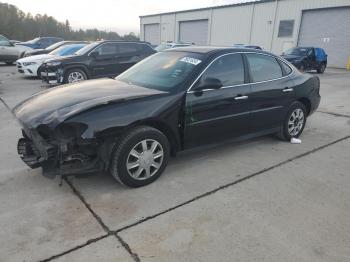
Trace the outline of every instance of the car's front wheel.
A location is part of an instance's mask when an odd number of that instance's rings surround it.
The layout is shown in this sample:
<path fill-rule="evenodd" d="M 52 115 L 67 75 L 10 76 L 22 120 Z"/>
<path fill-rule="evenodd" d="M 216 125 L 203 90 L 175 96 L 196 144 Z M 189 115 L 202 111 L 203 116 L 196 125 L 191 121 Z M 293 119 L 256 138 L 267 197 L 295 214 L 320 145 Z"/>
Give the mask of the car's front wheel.
<path fill-rule="evenodd" d="M 130 187 L 140 187 L 151 183 L 160 177 L 166 166 L 167 165 L 170 149 L 169 143 L 167 138 L 160 130 L 146 126 L 141 126 L 133 129 L 120 139 L 113 151 L 110 168 L 111 175 L 119 182 Z"/>
<path fill-rule="evenodd" d="M 88 79 L 88 78 L 86 74 L 83 70 L 79 69 L 69 69 L 65 74 L 64 79 L 64 83 L 73 83 L 83 81 Z"/>
<path fill-rule="evenodd" d="M 280 131 L 278 134 L 279 138 L 283 140 L 288 141 L 292 138 L 296 138 L 300 136 L 304 129 L 306 122 L 307 117 L 307 113 L 306 108 L 304 104 L 298 101 L 295 101 L 290 107 L 287 114 Z"/>

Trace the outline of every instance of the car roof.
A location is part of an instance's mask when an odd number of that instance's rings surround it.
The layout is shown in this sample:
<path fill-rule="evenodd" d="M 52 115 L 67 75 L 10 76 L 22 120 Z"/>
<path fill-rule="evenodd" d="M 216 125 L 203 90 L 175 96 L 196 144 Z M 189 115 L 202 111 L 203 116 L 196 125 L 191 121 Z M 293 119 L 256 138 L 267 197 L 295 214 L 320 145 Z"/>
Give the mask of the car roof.
<path fill-rule="evenodd" d="M 211 46 L 187 46 L 185 47 L 178 47 L 171 49 L 164 50 L 164 52 L 181 51 L 186 52 L 190 52 L 204 54 L 212 54 L 226 52 L 252 52 L 266 54 L 271 54 L 271 53 L 261 50 L 247 48 L 231 47 Z"/>
<path fill-rule="evenodd" d="M 109 42 L 116 43 L 114 42 L 119 43 L 136 43 L 147 44 L 151 45 L 149 44 L 151 43 L 143 41 L 139 41 L 135 40 L 137 41 L 120 40 L 99 40 L 101 41 L 97 41 L 95 42 L 102 43 L 107 43 Z"/>

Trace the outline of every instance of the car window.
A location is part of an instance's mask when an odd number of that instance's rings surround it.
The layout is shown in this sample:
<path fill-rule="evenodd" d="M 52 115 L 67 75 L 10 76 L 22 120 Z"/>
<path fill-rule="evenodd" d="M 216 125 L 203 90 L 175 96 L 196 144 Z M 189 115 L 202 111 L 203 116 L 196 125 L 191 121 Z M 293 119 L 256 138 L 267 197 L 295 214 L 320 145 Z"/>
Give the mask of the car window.
<path fill-rule="evenodd" d="M 46 38 L 44 38 L 40 39 L 40 41 L 38 43 L 44 46 L 50 45 L 51 43 L 50 39 Z"/>
<path fill-rule="evenodd" d="M 281 63 L 279 64 L 281 64 L 284 71 L 284 75 L 289 75 L 292 71 L 292 70 L 289 65 L 288 65 L 285 63 L 281 61 Z"/>
<path fill-rule="evenodd" d="M 11 46 L 10 41 L 9 43 L 8 39 L 0 35 L 0 46 Z"/>
<path fill-rule="evenodd" d="M 262 81 L 271 80 L 282 77 L 282 70 L 279 64 L 275 58 L 271 56 L 266 55 L 254 54 L 247 54 L 248 63 L 249 63 L 252 80 L 254 82 L 258 82 Z"/>
<path fill-rule="evenodd" d="M 214 78 L 220 80 L 223 87 L 228 86 L 238 85 L 244 83 L 244 66 L 242 56 L 239 54 L 228 54 L 230 55 L 225 55 L 215 60 L 207 69 L 203 74 L 200 79 L 197 83 L 207 78 Z"/>
<path fill-rule="evenodd" d="M 134 43 L 119 43 L 118 46 L 118 53 L 131 53 L 138 52 L 139 50 L 139 45 Z"/>
<path fill-rule="evenodd" d="M 105 43 L 98 47 L 97 47 L 95 51 L 100 55 L 108 55 L 117 54 L 118 52 L 118 48 L 116 43 Z"/>

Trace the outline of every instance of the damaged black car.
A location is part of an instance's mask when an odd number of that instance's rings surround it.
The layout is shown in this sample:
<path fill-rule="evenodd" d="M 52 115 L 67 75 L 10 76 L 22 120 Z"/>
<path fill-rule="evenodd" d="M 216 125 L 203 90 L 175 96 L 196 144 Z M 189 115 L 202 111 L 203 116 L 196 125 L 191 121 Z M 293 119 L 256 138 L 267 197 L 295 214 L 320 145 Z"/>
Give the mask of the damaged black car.
<path fill-rule="evenodd" d="M 58 176 L 76 175 L 94 172 L 108 171 L 116 180 L 130 187 L 144 186 L 156 180 L 163 172 L 168 162 L 169 157 L 184 149 L 229 139 L 233 140 L 269 134 L 276 134 L 285 141 L 300 136 L 305 126 L 306 120 L 318 107 L 320 100 L 319 90 L 320 84 L 318 76 L 300 73 L 284 59 L 264 51 L 232 48 L 198 47 L 185 47 L 157 53 L 140 62 L 114 79 L 106 79 L 92 80 L 60 86 L 34 95 L 16 106 L 12 111 L 22 126 L 23 137 L 18 140 L 18 152 L 24 162 L 32 168 L 42 167 L 44 175 Z"/>

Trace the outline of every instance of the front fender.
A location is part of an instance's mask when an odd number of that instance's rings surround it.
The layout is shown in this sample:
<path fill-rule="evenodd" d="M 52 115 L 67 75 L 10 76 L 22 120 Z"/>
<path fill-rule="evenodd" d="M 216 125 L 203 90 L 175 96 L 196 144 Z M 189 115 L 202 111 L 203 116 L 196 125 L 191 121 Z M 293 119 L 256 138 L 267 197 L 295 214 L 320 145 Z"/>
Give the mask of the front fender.
<path fill-rule="evenodd" d="M 81 136 L 84 139 L 103 138 L 112 136 L 116 138 L 130 128 L 140 123 L 157 123 L 155 122 L 165 123 L 171 130 L 179 140 L 180 135 L 178 129 L 179 124 L 182 118 L 183 98 L 183 94 L 170 95 L 168 94 L 155 97 L 147 97 L 136 100 L 127 100 L 103 105 L 99 105 L 93 108 L 90 108 L 83 112 L 81 112 L 74 116 L 69 117 L 65 122 L 69 123 L 70 122 L 86 124 L 88 127 Z"/>

